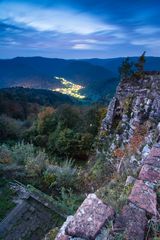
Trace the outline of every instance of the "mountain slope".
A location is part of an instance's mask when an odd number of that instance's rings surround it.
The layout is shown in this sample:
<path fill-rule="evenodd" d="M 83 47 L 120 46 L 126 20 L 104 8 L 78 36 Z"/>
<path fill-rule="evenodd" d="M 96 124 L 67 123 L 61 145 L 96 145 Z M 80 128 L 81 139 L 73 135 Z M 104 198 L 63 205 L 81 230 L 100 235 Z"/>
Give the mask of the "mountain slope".
<path fill-rule="evenodd" d="M 121 57 L 120 58 L 102 59 L 95 58 L 91 59 L 83 59 L 83 61 L 85 61 L 89 63 L 94 64 L 94 65 L 103 67 L 111 70 L 113 75 L 118 75 L 118 71 L 119 67 L 122 63 L 124 59 L 125 58 Z M 145 70 L 152 71 L 152 70 L 157 71 L 160 69 L 160 57 L 146 57 Z M 132 62 L 136 62 L 138 58 L 139 57 L 130 57 L 130 59 Z"/>
<path fill-rule="evenodd" d="M 14 87 L 16 88 L 8 88 L 0 89 L 0 115 L 4 114 L 10 117 L 12 117 L 18 119 L 26 119 L 28 115 L 34 114 L 38 112 L 41 106 L 42 107 L 47 106 L 56 107 L 62 104 L 79 104 L 74 99 L 69 97 L 69 96 L 63 94 L 42 89 L 31 89 L 19 87 Z"/>
<path fill-rule="evenodd" d="M 0 60 L 0 77 L 1 75 L 0 86 L 1 88 L 8 87 L 19 86 L 37 88 L 52 89 L 56 87 L 60 87 L 61 85 L 54 77 L 56 76 L 65 78 L 71 82 L 80 84 L 85 87 L 86 92 L 90 91 L 94 93 L 99 93 L 110 80 L 113 77 L 110 71 L 100 66 L 96 66 L 89 63 L 78 60 L 78 61 L 74 60 L 52 59 L 39 57 L 35 57 L 25 58 L 19 57 L 14 59 L 6 60 Z"/>

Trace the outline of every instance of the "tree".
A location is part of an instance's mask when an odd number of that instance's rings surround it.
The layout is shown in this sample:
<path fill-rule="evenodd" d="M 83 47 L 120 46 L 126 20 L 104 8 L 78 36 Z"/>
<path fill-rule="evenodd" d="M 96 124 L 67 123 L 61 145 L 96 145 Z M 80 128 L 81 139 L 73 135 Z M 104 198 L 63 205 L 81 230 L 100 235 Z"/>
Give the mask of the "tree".
<path fill-rule="evenodd" d="M 130 77 L 133 73 L 132 67 L 133 65 L 130 61 L 129 57 L 127 57 L 127 59 L 126 57 L 122 63 L 121 67 L 119 69 L 120 77 L 125 79 L 126 78 Z"/>
<path fill-rule="evenodd" d="M 143 53 L 139 58 L 137 63 L 135 63 L 135 67 L 136 67 L 138 73 L 141 74 L 144 72 L 144 66 L 146 61 L 145 56 L 146 52 L 144 51 Z"/>

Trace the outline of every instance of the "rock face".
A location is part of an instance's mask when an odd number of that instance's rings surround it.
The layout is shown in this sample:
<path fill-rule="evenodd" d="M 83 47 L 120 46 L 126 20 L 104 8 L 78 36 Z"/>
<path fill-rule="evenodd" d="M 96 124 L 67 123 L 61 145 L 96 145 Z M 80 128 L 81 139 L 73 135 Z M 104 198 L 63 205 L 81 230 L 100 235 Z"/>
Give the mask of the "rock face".
<path fill-rule="evenodd" d="M 92 240 L 97 239 L 105 239 L 106 236 L 107 238 L 107 234 L 104 228 L 103 227 L 109 220 L 113 220 L 115 214 L 114 209 L 110 206 L 105 204 L 94 194 L 89 194 L 82 204 L 79 208 L 74 216 L 69 217 L 60 230 L 56 238 L 56 240 L 64 240 L 73 239 L 77 240 L 84 239 Z"/>
<path fill-rule="evenodd" d="M 95 239 L 97 235 L 106 222 L 108 220 L 109 220 L 113 219 L 114 215 L 114 209 L 109 206 L 105 205 L 100 199 L 99 200 L 95 194 L 89 194 L 88 196 L 77 211 L 73 219 L 69 224 L 66 229 L 66 233 L 71 236 L 75 237 L 79 237 L 87 239 Z"/>
<path fill-rule="evenodd" d="M 143 180 L 144 181 L 155 182 L 155 183 L 159 181 L 160 179 L 160 169 L 156 167 L 149 165 L 145 164 L 145 166 L 144 164 L 139 174 L 139 179 Z"/>
<path fill-rule="evenodd" d="M 115 215 L 113 208 L 105 204 L 94 194 L 90 194 L 85 200 L 77 211 L 75 215 L 65 228 L 65 237 L 75 240 L 93 239 L 97 240 L 114 239 L 119 239 L 115 237 L 117 233 L 123 234 L 124 239 L 133 240 L 145 240 L 147 229 L 147 223 L 150 218 L 159 216 L 157 206 L 156 185 L 160 180 L 160 72 L 146 72 L 142 79 L 126 79 L 122 80 L 118 87 L 115 95 L 108 107 L 107 114 L 102 123 L 100 138 L 100 146 L 97 152 L 102 150 L 107 157 L 111 156 L 110 162 L 115 166 L 116 173 L 122 174 L 124 169 L 130 170 L 131 174 L 123 184 L 127 189 L 133 186 L 125 204 L 121 210 L 119 215 Z M 114 219 L 112 229 L 104 229 L 105 224 L 110 219 Z M 132 178 L 132 172 L 136 178 Z M 62 238 L 57 240 L 64 240 Z"/>
<path fill-rule="evenodd" d="M 57 240 L 69 240 L 69 236 L 65 233 L 66 228 L 71 221 L 73 220 L 73 216 L 68 216 L 66 221 L 64 223 L 60 229 L 58 234 L 56 238 L 54 239 Z"/>
<path fill-rule="evenodd" d="M 115 96 L 109 105 L 106 116 L 102 123 L 101 131 L 102 139 L 105 142 L 104 136 L 107 136 L 106 139 L 110 139 L 108 144 L 110 150 L 113 145 L 117 148 L 123 151 L 129 155 L 130 159 L 136 158 L 134 159 L 145 158 L 148 154 L 150 149 L 160 133 L 159 129 L 160 115 L 160 74 L 156 72 L 146 72 L 144 78 L 139 80 L 135 79 L 122 80 L 117 89 Z M 132 159 L 130 162 L 131 168 L 136 167 L 140 164 L 137 159 L 133 164 Z M 149 157 L 156 157 L 156 148 L 155 148 Z M 157 153 L 159 156 L 159 151 Z"/>
<path fill-rule="evenodd" d="M 142 209 L 143 209 L 147 212 L 153 215 L 157 215 L 157 207 L 156 209 L 157 202 L 156 197 L 156 193 L 150 188 L 141 180 L 137 180 L 135 183 L 135 184 L 129 197 L 129 200 L 137 206 Z"/>
<path fill-rule="evenodd" d="M 108 128 L 111 128 L 113 120 L 115 116 L 115 112 L 117 101 L 117 100 L 114 96 L 113 98 L 109 105 L 107 115 L 105 119 L 103 121 L 102 125 L 102 129 L 105 130 Z"/>
<path fill-rule="evenodd" d="M 114 225 L 114 229 L 124 231 L 124 233 L 125 239 L 134 240 L 140 240 L 144 239 L 146 226 L 147 226 L 147 221 L 146 214 L 144 210 L 139 208 L 132 204 L 129 204 L 122 209 L 122 211 L 121 215 L 117 218 L 115 223 Z"/>

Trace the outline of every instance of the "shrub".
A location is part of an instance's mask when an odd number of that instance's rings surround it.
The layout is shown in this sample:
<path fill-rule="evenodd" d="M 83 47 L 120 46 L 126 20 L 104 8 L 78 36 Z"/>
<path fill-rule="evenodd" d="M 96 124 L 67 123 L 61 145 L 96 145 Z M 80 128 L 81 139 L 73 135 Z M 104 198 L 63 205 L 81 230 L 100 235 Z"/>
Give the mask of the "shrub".
<path fill-rule="evenodd" d="M 50 188 L 54 186 L 56 183 L 56 176 L 52 173 L 48 171 L 45 171 L 44 173 L 43 180 L 44 178 L 44 183 Z"/>
<path fill-rule="evenodd" d="M 71 189 L 67 190 L 64 188 L 62 188 L 61 191 L 61 196 L 57 198 L 57 203 L 60 208 L 63 209 L 64 212 L 68 215 L 73 215 L 83 201 L 84 200 L 84 196 L 75 194 Z"/>
<path fill-rule="evenodd" d="M 53 117 L 55 110 L 51 107 L 46 107 L 45 109 L 38 114 L 37 128 L 38 128 L 39 133 L 46 133 L 44 132 L 49 131 L 50 127 L 51 127 L 50 124 L 52 123 Z"/>
<path fill-rule="evenodd" d="M 10 149 L 6 144 L 2 144 L 0 147 L 0 163 L 11 163 L 12 161 L 12 153 Z"/>
<path fill-rule="evenodd" d="M 28 160 L 29 159 L 33 159 L 35 156 L 35 149 L 33 144 L 26 143 L 26 144 L 22 141 L 17 143 L 11 148 L 12 152 L 13 160 L 18 164 L 25 164 Z"/>
<path fill-rule="evenodd" d="M 32 176 L 41 174 L 46 168 L 48 163 L 48 158 L 45 152 L 43 151 L 37 151 L 39 152 L 35 152 L 34 156 L 28 158 L 25 164 L 25 167 L 29 175 L 33 175 Z"/>
<path fill-rule="evenodd" d="M 111 156 L 110 156 L 105 153 L 102 152 L 98 153 L 95 164 L 93 166 L 91 169 L 90 176 L 92 180 L 96 180 L 98 182 L 103 182 L 106 178 L 110 178 L 113 173 L 114 169 L 114 167 L 112 163 L 112 159 Z"/>
<path fill-rule="evenodd" d="M 54 165 L 49 166 L 46 172 L 45 173 L 45 179 L 51 181 L 50 183 L 50 187 L 54 185 L 55 185 L 59 188 L 64 187 L 68 188 L 73 186 L 74 185 L 76 180 L 77 170 L 73 165 L 73 164 L 72 160 L 67 160 L 60 166 L 52 166 Z"/>
<path fill-rule="evenodd" d="M 3 116 L 0 116 L 0 133 L 1 139 L 0 139 L 1 141 L 16 140 L 20 137 L 21 128 L 22 126 L 22 122 L 6 116 L 5 115 L 1 115 Z"/>
<path fill-rule="evenodd" d="M 126 178 L 123 179 L 123 178 L 116 177 L 115 179 L 111 180 L 111 182 L 105 186 L 100 188 L 101 189 L 97 190 L 97 196 L 101 199 L 106 203 L 111 205 L 118 213 L 127 202 L 128 201 L 128 197 L 132 189 L 133 185 L 134 184 L 131 184 L 127 186 L 125 186 L 125 182 Z"/>
<path fill-rule="evenodd" d="M 51 229 L 47 235 L 46 235 L 44 240 L 55 240 L 56 237 L 59 231 L 60 230 L 56 227 L 52 229 Z"/>

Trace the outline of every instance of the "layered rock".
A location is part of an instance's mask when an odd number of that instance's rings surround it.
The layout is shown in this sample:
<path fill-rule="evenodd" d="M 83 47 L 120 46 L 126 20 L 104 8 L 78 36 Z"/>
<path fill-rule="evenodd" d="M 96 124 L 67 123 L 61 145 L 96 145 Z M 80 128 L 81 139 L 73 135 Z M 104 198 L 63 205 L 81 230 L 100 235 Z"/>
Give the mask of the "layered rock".
<path fill-rule="evenodd" d="M 105 204 L 94 194 L 89 195 L 80 207 L 73 218 L 65 227 L 65 231 L 62 238 L 57 240 L 70 239 L 94 239 L 99 240 L 112 239 L 116 239 L 117 234 L 122 234 L 124 239 L 135 240 L 144 240 L 147 230 L 147 223 L 153 216 L 157 218 L 159 217 L 157 206 L 156 185 L 160 180 L 160 143 L 156 143 L 160 141 L 160 72 L 147 72 L 143 79 L 132 79 L 122 80 L 117 89 L 116 94 L 109 105 L 106 116 L 102 123 L 100 139 L 103 144 L 103 153 L 109 153 L 112 158 L 110 162 L 115 166 L 116 173 L 123 173 L 123 165 L 128 164 L 126 168 L 133 172 L 136 179 L 131 176 L 128 177 L 125 186 L 127 187 L 133 184 L 127 203 L 123 207 L 119 215 L 115 215 L 113 208 L 105 203 Z M 110 220 L 114 221 L 112 227 L 106 228 L 106 224 Z"/>
<path fill-rule="evenodd" d="M 101 141 L 105 150 L 105 143 L 107 147 L 105 151 L 110 153 L 113 157 L 113 163 L 116 167 L 118 172 L 123 172 L 126 166 L 136 173 L 141 165 L 141 161 L 143 161 L 149 153 L 152 146 L 157 140 L 160 136 L 160 75 L 157 71 L 156 73 L 146 72 L 144 78 L 140 79 L 125 79 L 121 81 L 117 89 L 115 96 L 109 105 L 106 116 L 102 122 L 101 133 Z M 154 152 L 157 150 L 155 148 Z"/>
<path fill-rule="evenodd" d="M 76 238 L 88 239 L 95 240 L 99 233 L 100 235 L 102 230 L 104 225 L 108 223 L 109 221 L 114 219 L 114 215 L 115 215 L 114 209 L 110 206 L 105 204 L 94 194 L 89 194 L 77 211 L 76 214 L 65 223 L 57 236 L 56 240 L 61 240 L 65 239 L 67 240 L 69 237 Z"/>

